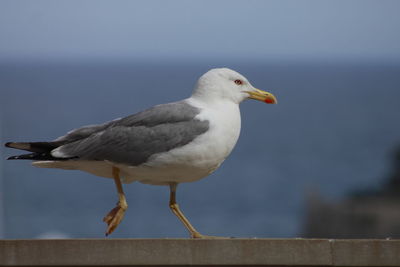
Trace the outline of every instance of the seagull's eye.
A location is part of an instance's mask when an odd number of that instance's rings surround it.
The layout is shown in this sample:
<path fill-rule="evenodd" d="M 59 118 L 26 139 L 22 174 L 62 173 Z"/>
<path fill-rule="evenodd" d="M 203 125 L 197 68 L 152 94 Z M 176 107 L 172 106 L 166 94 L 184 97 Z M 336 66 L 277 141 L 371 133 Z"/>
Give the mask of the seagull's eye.
<path fill-rule="evenodd" d="M 234 81 L 236 83 L 234 84 L 240 85 L 244 84 L 243 83 L 240 79 L 238 79 Z"/>

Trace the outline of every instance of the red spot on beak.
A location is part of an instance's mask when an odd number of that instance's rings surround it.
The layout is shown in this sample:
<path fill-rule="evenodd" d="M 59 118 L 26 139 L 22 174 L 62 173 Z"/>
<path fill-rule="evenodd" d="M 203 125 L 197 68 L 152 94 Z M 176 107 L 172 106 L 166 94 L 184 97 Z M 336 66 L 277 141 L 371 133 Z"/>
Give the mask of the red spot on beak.
<path fill-rule="evenodd" d="M 264 102 L 270 104 L 272 104 L 276 102 L 271 98 L 266 98 Z"/>

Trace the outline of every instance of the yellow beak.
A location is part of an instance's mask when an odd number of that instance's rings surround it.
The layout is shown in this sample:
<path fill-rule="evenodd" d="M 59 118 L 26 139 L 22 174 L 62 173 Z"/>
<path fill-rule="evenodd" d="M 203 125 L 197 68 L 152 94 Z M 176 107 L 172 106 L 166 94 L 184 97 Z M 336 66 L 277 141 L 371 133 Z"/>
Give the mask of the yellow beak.
<path fill-rule="evenodd" d="M 277 100 L 274 95 L 268 92 L 257 89 L 254 90 L 256 91 L 245 91 L 250 95 L 249 98 L 252 99 L 258 100 L 269 104 L 276 104 L 277 102 Z"/>

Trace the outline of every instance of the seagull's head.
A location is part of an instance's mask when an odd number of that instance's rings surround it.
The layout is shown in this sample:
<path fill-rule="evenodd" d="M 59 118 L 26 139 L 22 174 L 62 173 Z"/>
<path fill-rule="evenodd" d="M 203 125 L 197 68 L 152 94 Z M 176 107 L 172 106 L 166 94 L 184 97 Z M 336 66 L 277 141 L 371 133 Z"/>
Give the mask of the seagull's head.
<path fill-rule="evenodd" d="M 255 88 L 251 84 L 243 75 L 233 70 L 226 68 L 217 68 L 215 69 L 211 69 L 200 77 L 196 85 L 192 96 L 196 98 L 211 102 L 215 100 L 227 100 L 238 104 L 246 99 L 255 99 L 270 104 L 274 104 L 278 102 L 273 94 Z"/>

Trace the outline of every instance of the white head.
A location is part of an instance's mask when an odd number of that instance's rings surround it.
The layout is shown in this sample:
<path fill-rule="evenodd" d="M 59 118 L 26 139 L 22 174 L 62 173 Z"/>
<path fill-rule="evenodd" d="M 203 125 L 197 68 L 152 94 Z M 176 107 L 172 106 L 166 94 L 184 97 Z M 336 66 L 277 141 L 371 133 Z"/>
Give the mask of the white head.
<path fill-rule="evenodd" d="M 227 100 L 238 104 L 244 100 L 250 98 L 266 102 L 267 103 L 277 103 L 275 98 L 272 94 L 260 90 L 253 87 L 245 77 L 237 72 L 227 68 L 217 68 L 215 69 L 211 69 L 200 77 L 194 89 L 192 96 L 194 98 L 209 102 L 217 99 L 220 100 Z"/>

